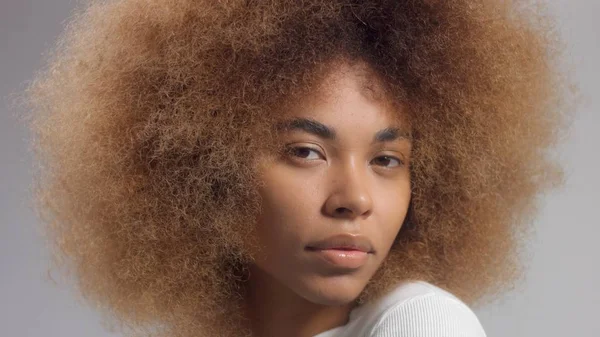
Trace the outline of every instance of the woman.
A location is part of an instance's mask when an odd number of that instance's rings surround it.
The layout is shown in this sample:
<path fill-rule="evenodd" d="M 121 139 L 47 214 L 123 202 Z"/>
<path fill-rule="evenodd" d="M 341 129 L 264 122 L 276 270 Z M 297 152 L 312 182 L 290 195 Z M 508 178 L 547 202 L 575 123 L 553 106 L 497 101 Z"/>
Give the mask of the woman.
<path fill-rule="evenodd" d="M 58 265 L 72 271 L 84 296 L 132 336 L 486 336 L 468 304 L 484 303 L 510 288 L 520 275 L 519 251 L 535 209 L 535 196 L 560 182 L 561 168 L 548 154 L 565 125 L 564 82 L 551 24 L 535 7 L 511 5 L 502 1 L 284 1 L 116 0 L 90 3 L 72 21 L 50 61 L 47 71 L 38 75 L 30 89 L 33 111 L 32 125 L 40 165 L 36 193 L 40 213 L 54 244 Z"/>

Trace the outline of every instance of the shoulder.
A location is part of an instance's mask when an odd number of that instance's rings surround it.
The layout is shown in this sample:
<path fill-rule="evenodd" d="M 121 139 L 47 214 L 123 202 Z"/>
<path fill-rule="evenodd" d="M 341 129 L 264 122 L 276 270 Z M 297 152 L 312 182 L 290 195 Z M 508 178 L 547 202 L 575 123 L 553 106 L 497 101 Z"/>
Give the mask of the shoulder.
<path fill-rule="evenodd" d="M 485 337 L 486 335 L 479 321 L 473 311 L 459 299 L 450 293 L 432 284 L 420 280 L 402 283 L 379 301 L 376 305 L 377 316 L 370 330 L 369 337 L 391 337 L 395 336 L 412 337 Z"/>

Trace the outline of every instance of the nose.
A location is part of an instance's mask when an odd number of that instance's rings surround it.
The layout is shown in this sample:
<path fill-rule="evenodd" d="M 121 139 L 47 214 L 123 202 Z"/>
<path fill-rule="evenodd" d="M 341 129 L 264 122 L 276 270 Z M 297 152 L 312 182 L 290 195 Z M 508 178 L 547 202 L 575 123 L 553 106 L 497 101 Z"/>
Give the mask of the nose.
<path fill-rule="evenodd" d="M 350 158 L 346 164 L 340 164 L 338 169 L 331 170 L 331 192 L 324 205 L 324 210 L 327 215 L 339 218 L 354 218 L 369 215 L 372 211 L 373 204 L 368 181 L 367 167 L 358 163 L 354 158 Z"/>

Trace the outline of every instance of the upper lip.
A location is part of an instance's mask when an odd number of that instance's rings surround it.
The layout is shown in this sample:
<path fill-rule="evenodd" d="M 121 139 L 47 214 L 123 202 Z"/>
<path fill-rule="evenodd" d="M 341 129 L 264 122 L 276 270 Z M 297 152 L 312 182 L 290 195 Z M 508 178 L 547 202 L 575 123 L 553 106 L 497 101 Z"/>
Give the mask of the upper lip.
<path fill-rule="evenodd" d="M 355 250 L 361 251 L 369 253 L 374 253 L 373 247 L 370 241 L 367 237 L 361 235 L 345 233 L 344 234 L 340 234 L 329 237 L 310 244 L 306 247 L 310 250 L 338 249 Z"/>

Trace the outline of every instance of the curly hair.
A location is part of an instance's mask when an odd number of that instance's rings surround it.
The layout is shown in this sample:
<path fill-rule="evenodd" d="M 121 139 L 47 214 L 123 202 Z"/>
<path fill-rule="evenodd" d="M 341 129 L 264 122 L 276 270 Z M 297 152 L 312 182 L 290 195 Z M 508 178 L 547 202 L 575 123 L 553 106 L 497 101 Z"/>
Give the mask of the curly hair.
<path fill-rule="evenodd" d="M 261 202 L 257 194 L 256 155 L 274 142 L 273 122 L 286 106 L 311 95 L 338 62 L 367 63 L 388 100 L 405 106 L 414 142 L 411 158 L 412 199 L 408 215 L 388 256 L 359 298 L 360 302 L 371 301 L 402 279 L 420 279 L 440 285 L 470 304 L 482 303 L 513 287 L 523 270 L 520 254 L 531 228 L 539 194 L 563 182 L 560 164 L 551 154 L 567 124 L 567 77 L 561 67 L 560 44 L 552 21 L 536 3 L 500 1 L 294 0 L 111 0 L 91 1 L 76 12 L 49 58 L 47 68 L 37 74 L 28 91 L 32 114 L 33 144 L 39 164 L 34 191 L 36 206 L 51 242 L 57 266 L 73 273 L 83 296 L 133 333 L 170 337 L 244 335 L 243 318 L 240 311 L 247 264 L 253 260 L 246 252 Z"/>

